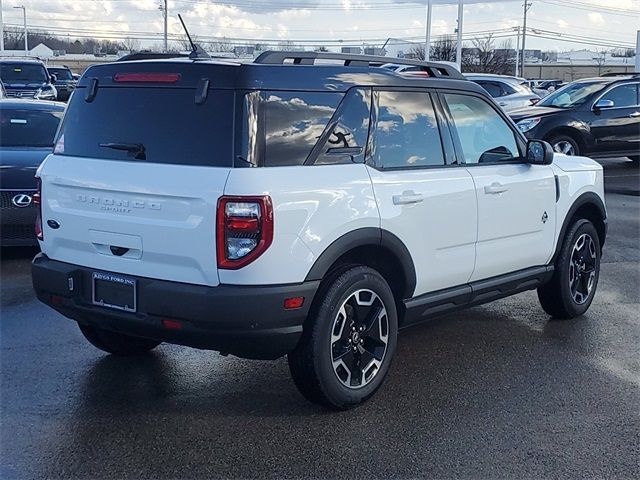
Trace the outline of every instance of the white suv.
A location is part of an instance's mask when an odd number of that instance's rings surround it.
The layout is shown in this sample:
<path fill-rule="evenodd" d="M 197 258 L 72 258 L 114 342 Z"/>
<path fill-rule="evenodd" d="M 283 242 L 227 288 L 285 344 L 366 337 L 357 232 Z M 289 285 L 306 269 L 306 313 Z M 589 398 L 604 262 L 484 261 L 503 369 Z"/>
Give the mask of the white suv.
<path fill-rule="evenodd" d="M 89 68 L 73 94 L 59 132 L 55 152 L 39 167 L 41 216 L 36 227 L 42 251 L 33 261 L 33 283 L 39 299 L 79 323 L 81 331 L 94 346 L 114 354 L 140 354 L 166 341 L 255 359 L 274 359 L 287 354 L 293 379 L 307 399 L 342 410 L 368 399 L 382 383 L 395 352 L 398 330 L 449 311 L 537 288 L 543 309 L 556 318 L 572 318 L 585 312 L 594 298 L 606 228 L 602 168 L 591 159 L 554 154 L 545 142 L 526 139 L 483 89 L 448 66 L 414 61 L 427 74 L 410 78 L 374 66 L 380 58 L 303 52 L 267 52 L 250 65 L 183 59 L 105 64 Z"/>

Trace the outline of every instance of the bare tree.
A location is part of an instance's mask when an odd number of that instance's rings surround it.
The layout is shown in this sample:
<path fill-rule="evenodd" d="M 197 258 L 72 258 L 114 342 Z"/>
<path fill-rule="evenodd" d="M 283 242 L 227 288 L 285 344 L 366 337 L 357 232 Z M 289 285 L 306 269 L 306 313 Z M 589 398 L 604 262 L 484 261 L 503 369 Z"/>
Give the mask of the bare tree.
<path fill-rule="evenodd" d="M 139 40 L 131 37 L 126 37 L 123 42 L 124 49 L 129 51 L 131 52 L 136 51 L 140 49 L 140 44 Z"/>
<path fill-rule="evenodd" d="M 442 36 L 431 43 L 430 50 L 430 60 L 437 61 L 455 61 L 456 49 L 456 43 L 450 36 Z M 421 44 L 413 47 L 410 51 L 410 56 L 415 59 L 424 60 L 425 58 L 425 46 Z"/>
<path fill-rule="evenodd" d="M 464 71 L 469 72 L 477 72 L 499 74 L 510 74 L 513 70 L 513 65 L 515 57 L 515 51 L 512 49 L 510 40 L 502 43 L 500 48 L 496 49 L 492 34 L 485 37 L 476 37 L 472 42 L 472 46 L 463 48 L 462 66 Z"/>

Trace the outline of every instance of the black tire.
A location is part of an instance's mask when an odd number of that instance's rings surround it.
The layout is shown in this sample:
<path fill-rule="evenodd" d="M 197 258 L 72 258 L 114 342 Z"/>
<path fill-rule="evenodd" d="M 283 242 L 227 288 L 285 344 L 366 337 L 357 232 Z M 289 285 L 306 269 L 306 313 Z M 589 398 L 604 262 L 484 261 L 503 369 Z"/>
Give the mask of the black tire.
<path fill-rule="evenodd" d="M 573 153 L 569 153 L 570 155 L 574 155 L 576 156 L 581 154 L 579 145 L 576 140 L 572 137 L 568 135 L 561 134 L 557 134 L 551 136 L 548 141 L 556 153 L 564 153 L 557 147 L 564 142 L 570 144 L 572 149 L 573 149 Z"/>
<path fill-rule="evenodd" d="M 123 356 L 138 355 L 145 354 L 157 346 L 162 342 L 130 336 L 101 329 L 91 326 L 79 324 L 80 331 L 90 343 L 99 349 L 111 354 Z"/>
<path fill-rule="evenodd" d="M 289 366 L 294 382 L 300 391 L 308 400 L 334 410 L 346 410 L 363 402 L 373 395 L 382 383 L 387 373 L 396 349 L 397 337 L 397 311 L 394 296 L 386 280 L 375 270 L 362 266 L 354 266 L 336 273 L 328 278 L 319 290 L 305 327 L 302 338 L 294 351 L 288 355 Z M 374 354 L 369 353 L 369 349 L 378 353 L 379 366 L 373 365 Z M 372 367 L 361 374 L 360 361 Z M 385 324 L 386 328 L 386 347 L 380 356 L 380 349 L 384 342 Z M 352 366 L 354 373 L 348 373 L 347 363 Z M 344 362 L 340 365 L 342 352 L 346 352 Z M 358 317 L 377 318 L 369 322 Z M 359 337 L 360 326 L 369 323 L 369 328 L 363 327 Z M 371 306 L 361 305 L 369 301 L 373 302 Z M 352 323 L 358 328 L 348 330 Z M 339 364 L 334 371 L 334 362 Z M 362 345 L 358 346 L 351 350 L 354 344 Z M 347 313 L 346 318 L 341 312 Z"/>
<path fill-rule="evenodd" d="M 595 227 L 589 220 L 579 219 L 568 228 L 560 253 L 555 263 L 555 270 L 551 281 L 538 289 L 538 298 L 545 312 L 557 319 L 570 319 L 584 314 L 590 306 L 596 293 L 600 270 L 600 263 L 601 251 L 599 238 Z M 593 263 L 594 278 L 591 283 L 589 269 L 583 261 L 581 268 L 572 266 L 573 261 L 572 256 L 577 243 L 585 234 L 593 240 L 595 249 Z M 585 287 L 589 291 L 586 296 L 575 291 L 572 286 L 577 284 L 571 281 L 573 272 L 579 272 L 582 267 L 585 267 L 583 271 L 584 277 L 579 273 L 576 281 L 581 287 Z M 588 284 L 592 284 L 589 290 L 585 284 L 580 284 L 582 279 Z M 589 257 L 587 243 L 587 254 L 582 257 Z M 579 250 L 575 254 L 580 257 Z"/>
<path fill-rule="evenodd" d="M 640 156 L 630 156 L 626 158 L 630 159 L 634 164 L 639 164 L 640 162 Z"/>

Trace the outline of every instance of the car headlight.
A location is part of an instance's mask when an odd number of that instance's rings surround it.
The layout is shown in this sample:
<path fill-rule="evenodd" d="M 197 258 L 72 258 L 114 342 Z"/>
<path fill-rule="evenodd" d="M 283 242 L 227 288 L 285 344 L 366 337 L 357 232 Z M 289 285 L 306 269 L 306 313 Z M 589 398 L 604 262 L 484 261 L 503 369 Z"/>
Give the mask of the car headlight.
<path fill-rule="evenodd" d="M 535 127 L 540 123 L 541 118 L 539 117 L 535 117 L 533 118 L 529 118 L 521 120 L 516 124 L 519 130 L 524 133 L 525 132 L 529 131 Z"/>
<path fill-rule="evenodd" d="M 54 86 L 46 86 L 39 89 L 35 97 L 35 98 L 40 99 L 53 99 L 55 100 L 57 96 L 57 92 Z"/>

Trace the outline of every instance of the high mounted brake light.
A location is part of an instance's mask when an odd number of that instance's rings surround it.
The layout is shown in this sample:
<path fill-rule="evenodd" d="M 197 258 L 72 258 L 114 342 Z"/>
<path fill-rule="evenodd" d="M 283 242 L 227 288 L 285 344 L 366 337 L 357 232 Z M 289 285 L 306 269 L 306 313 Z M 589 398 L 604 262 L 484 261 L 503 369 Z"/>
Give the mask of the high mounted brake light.
<path fill-rule="evenodd" d="M 113 77 L 114 82 L 143 83 L 175 83 L 180 79 L 181 75 L 178 73 L 165 73 L 146 72 L 142 73 L 116 73 Z"/>
<path fill-rule="evenodd" d="M 239 269 L 252 262 L 268 249 L 273 239 L 273 210 L 270 196 L 248 197 L 236 197 L 222 196 L 218 202 L 217 215 L 217 261 L 219 269 Z"/>

